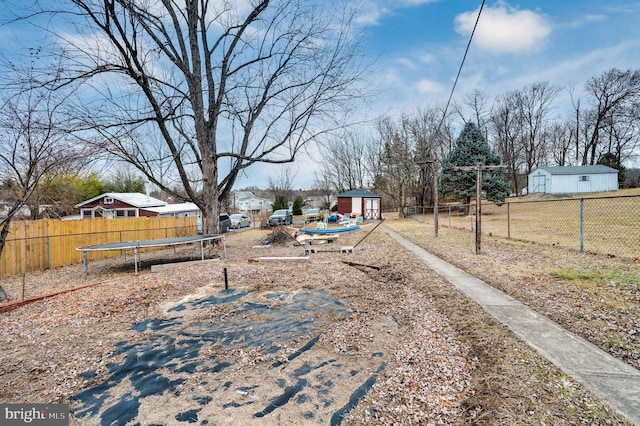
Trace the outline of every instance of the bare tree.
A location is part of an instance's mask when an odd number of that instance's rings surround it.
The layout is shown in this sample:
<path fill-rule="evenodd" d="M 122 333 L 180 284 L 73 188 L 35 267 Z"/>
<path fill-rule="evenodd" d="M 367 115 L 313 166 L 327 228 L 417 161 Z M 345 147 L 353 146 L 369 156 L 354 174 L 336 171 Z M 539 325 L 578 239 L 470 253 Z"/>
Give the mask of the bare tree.
<path fill-rule="evenodd" d="M 573 138 L 573 131 L 571 121 L 560 121 L 554 123 L 550 126 L 548 131 L 550 159 L 556 164 L 560 166 L 570 165 L 573 157 L 572 153 L 574 146 L 572 142 Z"/>
<path fill-rule="evenodd" d="M 555 102 L 560 90 L 557 86 L 552 85 L 548 82 L 537 82 L 529 85 L 524 88 L 517 93 L 517 100 L 522 122 L 523 148 L 525 167 L 524 173 L 528 174 L 536 167 L 542 163 L 546 163 L 546 156 L 547 148 L 545 144 L 545 131 Z"/>
<path fill-rule="evenodd" d="M 268 179 L 268 189 L 272 196 L 276 197 L 280 196 L 285 198 L 288 201 L 292 201 L 293 187 L 293 183 L 296 173 L 295 169 L 290 165 L 280 167 L 279 173 L 275 176 L 270 176 Z"/>
<path fill-rule="evenodd" d="M 324 171 L 320 172 L 315 172 L 315 179 L 312 190 L 314 194 L 319 196 L 323 199 L 324 208 L 329 209 L 331 208 L 331 196 L 335 190 L 335 186 L 326 173 Z"/>
<path fill-rule="evenodd" d="M 524 165 L 523 144 L 523 133 L 521 112 L 518 106 L 518 97 L 517 92 L 513 91 L 505 94 L 497 99 L 492 118 L 492 125 L 495 137 L 493 145 L 495 150 L 500 154 L 503 164 L 508 166 L 507 173 L 507 177 L 511 183 L 512 189 L 517 195 L 520 191 L 518 179 L 518 174 L 523 172 Z"/>
<path fill-rule="evenodd" d="M 598 163 L 602 157 L 607 155 L 613 157 L 613 165 L 619 168 L 628 160 L 632 161 L 637 158 L 637 150 L 640 143 L 640 103 L 630 107 L 627 114 L 621 115 L 614 121 L 609 119 L 601 131 L 601 137 L 602 141 L 598 156 Z"/>
<path fill-rule="evenodd" d="M 488 130 L 488 125 L 490 124 L 493 111 L 489 96 L 479 90 L 476 90 L 472 93 L 465 95 L 464 101 L 464 105 L 470 109 L 470 115 L 472 115 L 472 119 L 468 119 L 468 114 L 464 112 L 461 106 L 457 105 L 456 108 L 463 122 L 473 122 L 486 134 Z"/>
<path fill-rule="evenodd" d="M 497 152 L 501 155 L 503 163 L 509 167 L 507 175 L 511 183 L 512 190 L 517 194 L 521 191 L 520 176 L 529 174 L 533 169 L 541 164 L 546 164 L 549 153 L 549 132 L 547 128 L 550 122 L 550 116 L 560 89 L 546 82 L 537 82 L 529 85 L 519 90 L 512 91 L 505 94 L 497 99 L 492 119 L 492 126 L 495 138 L 493 145 Z"/>
<path fill-rule="evenodd" d="M 435 106 L 423 106 L 417 108 L 414 113 L 402 115 L 401 125 L 411 142 L 414 152 L 415 163 L 422 163 L 437 160 L 437 165 L 448 155 L 454 139 L 451 132 L 453 114 L 443 115 L 443 107 Z M 436 188 L 433 188 L 433 173 L 438 173 L 435 167 L 419 167 L 419 191 L 416 195 L 417 205 L 431 205 Z"/>
<path fill-rule="evenodd" d="M 55 201 L 47 199 L 45 191 L 38 191 L 39 187 L 45 179 L 50 179 L 59 174 L 77 170 L 79 164 L 90 156 L 70 134 L 70 124 L 63 108 L 67 98 L 42 88 L 32 88 L 38 86 L 38 82 L 28 77 L 23 80 L 24 86 L 17 85 L 16 92 L 9 94 L 2 104 L 0 110 L 0 179 L 4 184 L 10 195 L 8 200 L 9 206 L 6 216 L 0 219 L 0 255 L 4 249 L 11 222 L 26 205 L 37 212 L 41 203 Z"/>
<path fill-rule="evenodd" d="M 323 147 L 321 163 L 324 178 L 331 182 L 337 192 L 342 192 L 353 189 L 362 188 L 366 186 L 369 176 L 368 172 L 369 170 L 366 157 L 367 143 L 365 137 L 353 132 L 345 132 L 328 140 Z"/>
<path fill-rule="evenodd" d="M 169 149 L 172 165 L 184 189 L 185 198 L 192 200 L 203 212 L 204 232 L 217 232 L 219 203 L 228 196 L 239 174 L 257 162 L 281 164 L 292 162 L 301 148 L 326 131 L 342 126 L 355 98 L 362 97 L 362 90 L 355 87 L 362 71 L 351 23 L 355 12 L 348 2 L 331 8 L 301 0 L 218 2 L 199 0 L 149 2 L 122 0 L 67 0 L 68 18 L 76 24 L 76 34 L 65 38 L 61 29 L 57 31 L 70 59 L 66 70 L 68 78 L 57 85 L 82 83 L 91 100 L 80 114 L 86 127 L 100 132 L 112 154 L 136 166 L 152 183 L 177 197 L 182 196 L 164 182 L 157 173 L 158 165 L 170 158 L 149 148 L 149 140 L 160 137 Z M 47 25 L 55 30 L 54 19 Z"/>
<path fill-rule="evenodd" d="M 387 195 L 400 210 L 402 215 L 408 203 L 408 199 L 416 197 L 419 192 L 419 167 L 416 162 L 415 151 L 415 143 L 411 137 L 410 130 L 406 122 L 401 121 L 399 126 L 387 117 L 379 120 L 377 125 L 378 133 L 378 142 L 381 150 L 380 163 L 380 169 L 375 182 L 376 189 Z"/>
<path fill-rule="evenodd" d="M 632 126 L 637 126 L 637 118 L 632 118 L 640 100 L 640 70 L 633 71 L 631 70 L 623 71 L 613 68 L 603 73 L 591 78 L 586 82 L 585 87 L 588 105 L 585 109 L 581 109 L 580 100 L 574 101 L 576 145 L 576 162 L 585 165 L 594 165 L 602 155 L 606 153 L 611 137 L 615 132 L 628 134 L 627 130 L 621 132 L 621 127 Z"/>

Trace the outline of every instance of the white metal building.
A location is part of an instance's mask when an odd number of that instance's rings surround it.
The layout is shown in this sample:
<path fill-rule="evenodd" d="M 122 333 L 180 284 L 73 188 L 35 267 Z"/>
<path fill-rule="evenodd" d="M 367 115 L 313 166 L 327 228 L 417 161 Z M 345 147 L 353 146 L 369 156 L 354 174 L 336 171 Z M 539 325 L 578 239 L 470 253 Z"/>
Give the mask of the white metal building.
<path fill-rule="evenodd" d="M 528 176 L 528 193 L 570 194 L 612 191 L 616 191 L 619 189 L 618 178 L 618 170 L 602 165 L 594 165 L 592 166 L 565 166 L 543 167 L 533 170 Z"/>

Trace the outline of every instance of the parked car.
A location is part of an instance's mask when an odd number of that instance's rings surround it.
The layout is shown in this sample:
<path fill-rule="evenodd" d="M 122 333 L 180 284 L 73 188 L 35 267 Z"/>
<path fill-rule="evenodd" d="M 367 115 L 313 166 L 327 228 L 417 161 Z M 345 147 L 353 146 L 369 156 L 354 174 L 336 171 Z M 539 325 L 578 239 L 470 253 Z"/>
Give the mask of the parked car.
<path fill-rule="evenodd" d="M 221 213 L 219 217 L 219 225 L 220 233 L 227 233 L 231 225 L 231 220 L 228 214 L 224 213 Z"/>
<path fill-rule="evenodd" d="M 221 233 L 227 233 L 231 225 L 231 220 L 228 214 L 222 212 L 219 216 L 219 227 Z M 203 224 L 202 217 L 198 215 L 197 222 L 197 233 L 202 235 L 203 229 Z"/>
<path fill-rule="evenodd" d="M 305 220 L 308 221 L 322 221 L 323 219 L 323 215 L 320 209 L 316 208 L 311 208 L 313 209 L 309 209 L 305 215 Z"/>
<path fill-rule="evenodd" d="M 289 210 L 285 209 L 276 210 L 268 219 L 268 226 L 283 225 L 289 225 L 293 223 L 293 219 L 292 214 Z"/>
<path fill-rule="evenodd" d="M 237 229 L 250 226 L 251 221 L 250 220 L 249 216 L 245 214 L 232 214 L 230 217 L 231 223 L 230 227 L 234 229 Z"/>

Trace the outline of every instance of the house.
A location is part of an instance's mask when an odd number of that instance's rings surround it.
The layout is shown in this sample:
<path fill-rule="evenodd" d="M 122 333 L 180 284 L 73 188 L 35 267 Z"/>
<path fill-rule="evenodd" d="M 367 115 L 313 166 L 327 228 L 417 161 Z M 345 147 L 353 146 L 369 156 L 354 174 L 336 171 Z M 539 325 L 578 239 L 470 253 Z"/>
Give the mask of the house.
<path fill-rule="evenodd" d="M 338 212 L 344 215 L 354 214 L 362 216 L 366 219 L 382 219 L 382 196 L 363 189 L 355 189 L 339 194 L 338 197 Z"/>
<path fill-rule="evenodd" d="M 74 206 L 80 209 L 80 218 L 97 218 L 101 217 L 110 218 L 133 217 L 176 216 L 176 217 L 195 216 L 200 216 L 200 211 L 194 203 L 187 203 L 169 204 L 161 200 L 139 193 L 105 193 Z"/>
<path fill-rule="evenodd" d="M 543 167 L 533 170 L 528 176 L 528 193 L 566 194 L 600 192 L 609 191 L 616 191 L 619 189 L 618 178 L 618 170 L 602 165 L 594 165 L 590 166 L 565 166 Z"/>
<path fill-rule="evenodd" d="M 267 211 L 271 211 L 272 201 L 257 197 L 250 191 L 235 191 L 232 193 L 231 206 L 232 210 L 235 211 L 251 213 L 258 213 Z"/>

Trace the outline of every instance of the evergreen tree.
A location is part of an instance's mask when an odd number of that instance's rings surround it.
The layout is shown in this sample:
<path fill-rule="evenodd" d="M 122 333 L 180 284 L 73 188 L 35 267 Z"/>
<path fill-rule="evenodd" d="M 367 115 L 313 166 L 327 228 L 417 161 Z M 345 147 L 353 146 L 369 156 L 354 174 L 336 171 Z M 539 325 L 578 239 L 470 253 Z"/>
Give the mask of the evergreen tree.
<path fill-rule="evenodd" d="M 283 209 L 288 209 L 288 200 L 286 196 L 282 195 L 276 195 L 274 202 L 272 205 L 272 208 L 275 213 L 276 210 Z"/>
<path fill-rule="evenodd" d="M 298 195 L 293 201 L 292 212 L 293 215 L 301 215 L 302 213 L 302 208 L 304 204 L 304 200 L 302 196 Z"/>
<path fill-rule="evenodd" d="M 456 140 L 453 148 L 447 158 L 443 161 L 439 186 L 440 194 L 451 195 L 468 205 L 476 193 L 476 170 L 455 170 L 455 167 L 476 166 L 480 163 L 484 165 L 501 165 L 500 156 L 491 150 L 486 139 L 478 127 L 474 123 L 468 122 L 465 126 Z M 482 188 L 488 200 L 497 203 L 502 203 L 509 194 L 509 185 L 506 179 L 506 170 L 482 170 Z"/>

